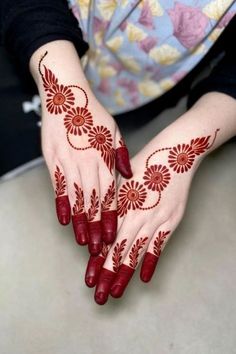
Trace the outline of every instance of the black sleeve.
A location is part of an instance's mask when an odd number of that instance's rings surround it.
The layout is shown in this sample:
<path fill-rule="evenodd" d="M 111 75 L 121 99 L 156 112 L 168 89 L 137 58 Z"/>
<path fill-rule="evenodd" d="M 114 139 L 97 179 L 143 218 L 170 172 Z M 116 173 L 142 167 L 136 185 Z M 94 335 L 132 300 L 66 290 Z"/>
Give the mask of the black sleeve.
<path fill-rule="evenodd" d="M 23 71 L 29 71 L 28 66 L 31 55 L 41 46 L 51 41 L 62 39 L 69 40 L 74 43 L 79 56 L 82 56 L 88 48 L 87 43 L 83 41 L 82 34 L 77 22 L 69 8 L 66 0 L 0 0 L 1 32 L 1 41 L 13 58 L 21 67 Z"/>
<path fill-rule="evenodd" d="M 225 45 L 222 59 L 218 63 L 214 68 L 208 77 L 199 82 L 192 90 L 189 96 L 188 103 L 188 109 L 203 95 L 209 92 L 213 92 L 214 91 L 223 93 L 228 95 L 236 99 L 236 53 L 233 45 L 236 34 L 236 16 L 230 21 L 230 29 L 227 33 L 227 37 L 224 37 L 224 41 Z"/>

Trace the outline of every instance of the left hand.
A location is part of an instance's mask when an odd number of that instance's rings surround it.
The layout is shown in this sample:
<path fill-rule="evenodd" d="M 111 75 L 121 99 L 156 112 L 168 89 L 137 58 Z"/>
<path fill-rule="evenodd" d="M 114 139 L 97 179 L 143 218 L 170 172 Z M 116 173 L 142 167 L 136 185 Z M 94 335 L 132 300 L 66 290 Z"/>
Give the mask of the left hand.
<path fill-rule="evenodd" d="M 101 255 L 97 257 L 91 257 L 86 271 L 86 284 L 91 287 L 96 284 L 95 301 L 99 304 L 103 304 L 107 301 L 109 294 L 115 298 L 121 297 L 141 259 L 143 259 L 140 275 L 142 281 L 147 282 L 151 280 L 161 253 L 171 235 L 181 220 L 184 212 L 190 185 L 194 174 L 202 158 L 214 143 L 219 129 L 215 129 L 205 135 L 198 135 L 182 138 L 173 136 L 167 140 L 166 134 L 161 134 L 146 146 L 132 161 L 134 175 L 131 181 L 120 180 L 118 194 L 118 213 L 119 219 L 117 240 L 111 246 L 106 259 L 106 254 L 108 250 L 105 246 Z"/>

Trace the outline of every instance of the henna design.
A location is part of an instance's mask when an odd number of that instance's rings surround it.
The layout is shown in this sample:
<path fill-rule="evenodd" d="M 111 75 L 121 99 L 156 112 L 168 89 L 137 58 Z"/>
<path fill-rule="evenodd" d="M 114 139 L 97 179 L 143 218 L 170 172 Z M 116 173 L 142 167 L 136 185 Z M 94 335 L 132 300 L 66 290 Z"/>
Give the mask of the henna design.
<path fill-rule="evenodd" d="M 115 182 L 113 181 L 111 185 L 110 185 L 106 194 L 101 204 L 101 206 L 102 212 L 106 212 L 110 211 L 111 206 L 113 201 L 115 198 L 115 192 L 116 194 L 115 187 Z"/>
<path fill-rule="evenodd" d="M 147 192 L 143 185 L 138 182 L 136 182 L 133 180 L 125 183 L 121 188 L 119 192 L 118 206 L 117 211 L 118 215 L 121 216 L 126 215 L 127 211 L 131 209 L 134 210 L 141 207 L 145 201 L 147 196 Z"/>
<path fill-rule="evenodd" d="M 84 213 L 84 197 L 82 189 L 75 183 L 74 183 L 76 199 L 75 203 L 73 207 L 73 214 L 76 215 L 83 213 Z"/>
<path fill-rule="evenodd" d="M 145 171 L 143 179 L 145 180 L 144 185 L 147 185 L 147 188 L 153 191 L 159 191 L 159 192 L 163 191 L 165 187 L 166 187 L 170 180 L 170 174 L 168 169 L 166 166 L 158 165 L 152 165 Z"/>
<path fill-rule="evenodd" d="M 104 258 L 106 258 L 108 253 L 111 246 L 110 245 L 106 245 L 103 241 L 103 244 L 100 256 Z"/>
<path fill-rule="evenodd" d="M 129 260 L 130 258 L 129 265 L 130 267 L 134 269 L 136 268 L 138 264 L 138 260 L 140 253 L 140 252 L 145 245 L 145 244 L 148 239 L 148 237 L 142 238 L 141 236 L 141 238 L 136 240 L 135 244 L 133 245 L 131 250 L 129 254 Z"/>
<path fill-rule="evenodd" d="M 120 266 L 122 261 L 122 253 L 124 250 L 126 245 L 127 239 L 125 239 L 120 242 L 121 243 L 117 242 L 114 248 L 112 257 L 113 265 L 113 270 L 114 272 L 118 272 Z"/>
<path fill-rule="evenodd" d="M 66 131 L 66 137 L 69 144 L 72 148 L 78 151 L 82 151 L 93 148 L 100 152 L 102 158 L 106 164 L 112 175 L 115 164 L 115 150 L 113 147 L 113 141 L 111 132 L 105 126 L 97 126 L 93 127 L 93 120 L 92 115 L 87 108 L 88 104 L 88 97 L 86 91 L 78 85 L 70 85 L 66 86 L 59 83 L 54 73 L 44 65 L 44 73 L 42 72 L 41 67 L 42 61 L 48 53 L 47 50 L 39 62 L 38 69 L 41 76 L 46 94 L 46 107 L 49 113 L 58 115 L 59 114 L 66 113 L 64 117 L 64 124 Z M 89 146 L 81 147 L 72 143 L 69 134 L 77 136 L 88 135 Z M 85 102 L 84 106 L 76 107 L 72 107 L 75 103 L 75 97 L 73 91 L 75 89 L 81 90 L 85 98 Z"/>
<path fill-rule="evenodd" d="M 119 141 L 120 148 L 121 147 L 126 147 L 126 145 L 123 138 L 121 137 Z"/>
<path fill-rule="evenodd" d="M 99 207 L 99 199 L 96 193 L 96 191 L 97 190 L 93 189 L 90 199 L 91 206 L 90 207 L 88 210 L 87 215 L 88 222 L 92 222 L 95 218 L 97 213 L 98 213 Z"/>
<path fill-rule="evenodd" d="M 85 108 L 81 107 L 75 107 L 77 108 L 73 108 L 69 111 L 67 113 L 64 119 L 64 125 L 67 130 L 68 133 L 81 136 L 82 132 L 86 134 L 93 124 L 93 121 L 91 113 Z"/>
<path fill-rule="evenodd" d="M 56 197 L 60 197 L 61 196 L 65 193 L 66 185 L 65 177 L 61 172 L 58 166 L 56 166 L 56 170 L 54 174 L 56 182 L 56 189 L 55 191 Z"/>
<path fill-rule="evenodd" d="M 162 246 L 166 238 L 170 233 L 170 231 L 165 231 L 167 232 L 161 231 L 159 231 L 158 236 L 155 238 L 153 250 L 154 255 L 158 258 L 160 257 Z"/>
<path fill-rule="evenodd" d="M 169 151 L 168 159 L 169 167 L 173 169 L 174 172 L 179 173 L 188 172 L 192 167 L 196 157 L 212 147 L 216 139 L 218 133 L 220 129 L 216 129 L 212 143 L 209 143 L 211 136 L 193 139 L 191 140 L 190 144 L 178 144 L 177 146 L 161 148 L 156 150 L 148 156 L 145 165 L 146 169 L 143 177 L 144 181 L 144 185 L 140 185 L 139 182 L 132 180 L 129 182 L 124 183 L 120 189 L 118 197 L 118 208 L 117 212 L 120 217 L 124 216 L 131 209 L 149 210 L 157 206 L 161 199 L 161 192 L 167 187 L 170 182 L 171 178 L 170 172 L 167 166 L 154 164 L 154 165 L 149 166 L 150 160 L 156 153 Z M 157 201 L 153 205 L 147 206 L 143 206 L 146 200 L 148 190 L 159 193 Z"/>

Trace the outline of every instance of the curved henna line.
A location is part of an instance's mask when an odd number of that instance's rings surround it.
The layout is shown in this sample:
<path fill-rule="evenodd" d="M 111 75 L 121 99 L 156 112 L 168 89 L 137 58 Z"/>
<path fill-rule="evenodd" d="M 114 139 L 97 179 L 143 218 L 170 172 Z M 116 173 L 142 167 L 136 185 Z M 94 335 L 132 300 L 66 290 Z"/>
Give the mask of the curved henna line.
<path fill-rule="evenodd" d="M 149 166 L 148 167 L 149 161 L 156 153 L 157 153 L 161 151 L 170 150 L 171 150 L 171 147 L 166 147 L 168 148 L 161 148 L 155 151 L 150 155 L 149 156 L 146 161 L 146 163 L 145 167 L 148 168 Z"/>
<path fill-rule="evenodd" d="M 86 101 L 84 108 L 87 108 L 88 104 L 88 98 L 87 94 L 85 90 L 79 86 L 75 85 L 70 85 L 66 87 L 72 88 L 76 88 L 80 90 L 84 93 Z"/>
<path fill-rule="evenodd" d="M 154 205 L 147 207 L 140 207 L 137 209 L 144 210 L 149 210 L 157 206 L 159 203 L 161 199 L 161 192 L 159 192 L 159 196 L 157 201 Z"/>
<path fill-rule="evenodd" d="M 43 74 L 41 70 L 41 64 L 43 60 L 46 56 L 48 53 L 48 51 L 46 51 L 41 57 L 38 64 L 38 70 L 42 78 L 43 78 Z"/>
<path fill-rule="evenodd" d="M 93 147 L 89 146 L 82 148 L 77 147 L 71 143 L 71 140 L 70 142 L 68 131 L 66 134 L 67 140 L 71 147 L 76 150 L 81 151 L 87 150 L 91 148 Z"/>
<path fill-rule="evenodd" d="M 207 149 L 209 150 L 213 145 L 216 139 L 217 135 L 220 130 L 218 127 L 215 131 L 214 137 L 212 143 L 209 145 Z"/>

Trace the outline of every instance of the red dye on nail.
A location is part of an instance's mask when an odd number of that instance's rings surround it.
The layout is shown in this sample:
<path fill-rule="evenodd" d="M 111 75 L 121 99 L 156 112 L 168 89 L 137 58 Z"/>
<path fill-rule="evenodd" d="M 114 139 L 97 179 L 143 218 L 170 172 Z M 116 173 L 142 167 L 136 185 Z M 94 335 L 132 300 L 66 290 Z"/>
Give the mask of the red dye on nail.
<path fill-rule="evenodd" d="M 111 296 L 115 298 L 120 298 L 123 294 L 125 290 L 135 271 L 134 269 L 124 264 L 122 264 L 116 276 L 110 291 Z"/>
<path fill-rule="evenodd" d="M 71 214 L 70 205 L 69 201 L 68 196 L 60 196 L 62 197 L 58 197 L 55 199 L 56 207 L 56 211 L 59 222 L 63 225 L 66 225 L 70 223 Z"/>
<path fill-rule="evenodd" d="M 116 274 L 113 272 L 104 268 L 102 268 L 97 284 L 95 293 L 94 298 L 96 302 L 97 303 L 101 305 L 105 304 L 107 301 L 109 294 L 110 288 L 114 279 Z"/>
<path fill-rule="evenodd" d="M 133 175 L 131 168 L 128 150 L 126 146 L 122 146 L 116 149 L 116 159 L 115 163 L 116 165 L 116 169 L 120 172 L 123 177 L 127 178 L 131 178 Z"/>
<path fill-rule="evenodd" d="M 110 211 L 104 212 L 101 213 L 102 227 L 102 236 L 103 240 L 106 244 L 110 244 L 115 240 L 117 229 L 117 212 L 115 209 L 114 211 Z"/>
<path fill-rule="evenodd" d="M 90 222 L 88 223 L 89 237 L 89 246 L 88 244 L 89 251 L 91 255 L 96 256 L 99 254 L 102 249 L 102 232 L 101 223 L 100 221 L 96 221 L 94 222 Z"/>
<path fill-rule="evenodd" d="M 85 213 L 81 213 L 81 214 L 72 215 L 72 222 L 75 236 L 76 240 L 79 245 L 84 245 L 88 244 L 89 240 L 88 229 L 87 222 L 87 218 Z"/>
<path fill-rule="evenodd" d="M 90 256 L 86 271 L 85 278 L 85 282 L 87 286 L 91 288 L 95 286 L 97 284 L 100 272 L 103 265 L 105 261 L 105 258 L 101 256 Z"/>
<path fill-rule="evenodd" d="M 153 275 L 157 265 L 159 258 L 149 252 L 147 252 L 144 257 L 140 273 L 140 277 L 143 282 L 149 282 L 151 279 Z"/>

